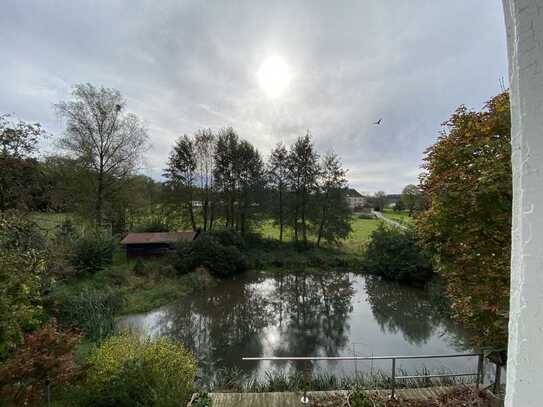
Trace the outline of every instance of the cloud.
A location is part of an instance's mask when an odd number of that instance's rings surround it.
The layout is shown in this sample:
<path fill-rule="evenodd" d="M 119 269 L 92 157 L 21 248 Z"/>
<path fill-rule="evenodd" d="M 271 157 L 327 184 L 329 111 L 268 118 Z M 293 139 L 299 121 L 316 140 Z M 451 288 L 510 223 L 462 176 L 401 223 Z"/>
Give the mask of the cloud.
<path fill-rule="evenodd" d="M 279 140 L 289 143 L 310 128 L 318 148 L 323 152 L 332 149 L 340 155 L 349 172 L 351 185 L 362 190 L 398 192 L 406 183 L 415 183 L 425 148 L 435 142 L 440 125 L 460 103 L 477 108 L 499 91 L 499 77 L 507 77 L 505 31 L 500 2 L 462 0 L 454 2 L 392 1 L 239 2 L 161 1 L 64 1 L 54 2 L 5 0 L 2 7 L 0 41 L 3 45 L 3 62 L 0 66 L 0 112 L 12 112 L 26 120 L 38 121 L 57 134 L 62 131 L 51 105 L 67 97 L 71 84 L 86 82 L 118 88 L 128 100 L 128 107 L 147 122 L 153 147 L 148 153 L 145 172 L 158 178 L 176 136 L 193 133 L 197 128 L 232 126 L 266 155 Z M 256 75 L 260 65 L 269 55 L 280 55 L 288 63 L 292 73 L 291 85 L 280 99 L 270 100 L 259 87 Z M 383 124 L 377 128 L 371 123 L 382 116 Z"/>

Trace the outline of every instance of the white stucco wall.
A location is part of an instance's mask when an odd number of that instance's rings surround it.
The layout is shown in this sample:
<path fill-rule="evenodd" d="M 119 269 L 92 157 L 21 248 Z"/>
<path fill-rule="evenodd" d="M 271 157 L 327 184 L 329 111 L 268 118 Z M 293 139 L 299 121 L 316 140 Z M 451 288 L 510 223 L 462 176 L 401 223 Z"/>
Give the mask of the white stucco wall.
<path fill-rule="evenodd" d="M 511 294 L 508 355 L 506 407 L 543 407 L 543 0 L 503 0 L 507 28 L 512 111 L 513 183 L 514 194 L 513 207 Z"/>

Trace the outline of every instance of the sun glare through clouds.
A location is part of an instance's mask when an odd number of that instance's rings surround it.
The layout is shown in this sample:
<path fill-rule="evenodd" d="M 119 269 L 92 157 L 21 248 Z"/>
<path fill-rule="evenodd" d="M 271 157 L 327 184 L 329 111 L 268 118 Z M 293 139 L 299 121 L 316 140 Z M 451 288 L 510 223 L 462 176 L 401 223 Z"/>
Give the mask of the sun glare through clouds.
<path fill-rule="evenodd" d="M 275 99 L 281 96 L 289 86 L 291 79 L 291 74 L 289 66 L 282 57 L 274 55 L 267 58 L 264 61 L 261 65 L 257 73 L 258 82 L 261 88 L 268 97 Z"/>

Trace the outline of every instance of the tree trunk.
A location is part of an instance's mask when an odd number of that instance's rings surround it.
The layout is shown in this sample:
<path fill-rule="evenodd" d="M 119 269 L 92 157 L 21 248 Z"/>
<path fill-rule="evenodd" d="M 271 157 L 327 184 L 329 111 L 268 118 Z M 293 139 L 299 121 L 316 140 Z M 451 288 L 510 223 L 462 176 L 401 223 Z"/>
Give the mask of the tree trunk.
<path fill-rule="evenodd" d="M 307 240 L 306 221 L 305 217 L 306 213 L 306 200 L 305 191 L 303 191 L 302 194 L 302 206 L 301 210 L 302 210 L 301 214 L 302 228 L 302 236 L 304 244 L 305 245 L 307 244 Z"/>
<path fill-rule="evenodd" d="M 212 231 L 214 219 L 214 215 L 215 207 L 213 201 L 211 201 L 210 206 L 210 212 L 209 227 L 208 231 Z"/>
<path fill-rule="evenodd" d="M 103 172 L 104 171 L 100 170 L 98 176 L 97 196 L 96 207 L 96 219 L 97 227 L 100 227 L 102 222 L 102 209 L 103 201 L 102 203 L 103 197 Z"/>
<path fill-rule="evenodd" d="M 322 238 L 322 235 L 326 217 L 326 208 L 324 204 L 323 206 L 321 220 L 319 226 L 317 243 L 317 247 L 320 247 L 320 243 Z"/>
<path fill-rule="evenodd" d="M 195 230 L 197 229 L 194 215 L 193 204 L 193 194 L 191 189 L 190 189 L 188 205 L 188 208 L 190 220 L 193 231 L 197 231 Z"/>
<path fill-rule="evenodd" d="M 299 238 L 298 235 L 298 217 L 299 213 L 298 206 L 298 197 L 295 198 L 294 225 L 294 238 L 297 243 Z"/>
<path fill-rule="evenodd" d="M 205 199 L 202 203 L 203 221 L 203 230 L 206 231 L 207 231 L 208 216 L 208 201 L 206 197 Z"/>
<path fill-rule="evenodd" d="M 283 201 L 282 190 L 282 186 L 279 186 L 279 214 L 280 234 L 280 242 L 284 241 L 283 240 L 284 221 L 283 218 Z"/>

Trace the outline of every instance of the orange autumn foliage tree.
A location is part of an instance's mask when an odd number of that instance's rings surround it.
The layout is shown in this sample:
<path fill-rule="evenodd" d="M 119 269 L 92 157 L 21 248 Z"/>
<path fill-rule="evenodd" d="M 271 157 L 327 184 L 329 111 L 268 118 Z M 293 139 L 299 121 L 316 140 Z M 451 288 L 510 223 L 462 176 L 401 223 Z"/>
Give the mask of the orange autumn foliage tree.
<path fill-rule="evenodd" d="M 427 149 L 424 166 L 426 171 L 420 178 L 421 188 L 428 199 L 429 208 L 418 217 L 417 224 L 418 233 L 433 255 L 434 268 L 445 278 L 454 316 L 474 333 L 473 339 L 474 345 L 504 348 L 507 340 L 507 316 L 509 301 L 510 255 L 512 194 L 510 130 L 510 109 L 508 93 L 504 92 L 489 100 L 483 110 L 478 112 L 469 110 L 464 106 L 460 106 L 447 122 L 443 123 L 444 128 L 436 144 Z"/>

